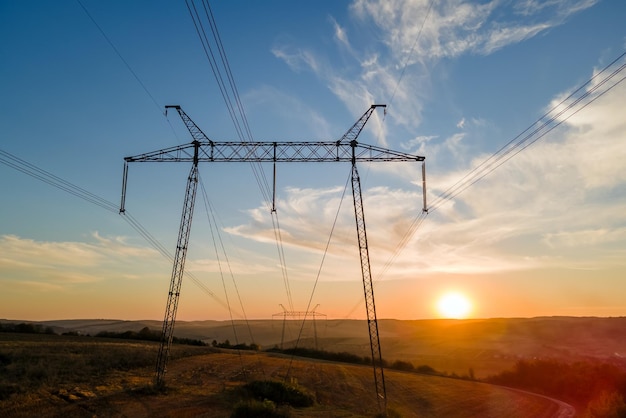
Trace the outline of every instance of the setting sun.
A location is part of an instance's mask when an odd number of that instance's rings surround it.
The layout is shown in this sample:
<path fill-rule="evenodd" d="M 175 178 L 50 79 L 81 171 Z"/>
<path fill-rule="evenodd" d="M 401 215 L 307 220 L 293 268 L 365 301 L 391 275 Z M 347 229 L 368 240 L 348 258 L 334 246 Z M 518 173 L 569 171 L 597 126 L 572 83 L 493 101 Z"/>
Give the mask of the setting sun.
<path fill-rule="evenodd" d="M 445 318 L 460 319 L 467 318 L 472 308 L 472 305 L 469 299 L 463 294 L 456 292 L 451 292 L 443 295 L 437 302 L 437 310 L 441 316 Z"/>

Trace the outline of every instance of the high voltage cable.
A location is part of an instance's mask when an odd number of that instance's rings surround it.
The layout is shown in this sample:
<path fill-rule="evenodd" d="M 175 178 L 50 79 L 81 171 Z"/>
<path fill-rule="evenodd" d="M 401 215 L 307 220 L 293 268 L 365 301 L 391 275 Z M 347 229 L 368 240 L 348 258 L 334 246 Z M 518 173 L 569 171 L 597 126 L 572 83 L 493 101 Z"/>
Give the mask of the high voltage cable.
<path fill-rule="evenodd" d="M 126 210 L 123 218 L 147 241 L 165 258 L 171 263 L 173 263 L 174 259 L 173 255 L 155 238 Z M 230 312 L 231 310 L 230 306 L 223 301 L 192 273 L 185 270 L 184 274 L 198 287 L 206 294 L 214 299 L 219 304 Z"/>
<path fill-rule="evenodd" d="M 205 187 L 204 182 L 200 178 L 200 184 L 205 208 L 211 231 L 212 239 L 220 273 L 221 278 L 230 316 L 231 323 L 233 328 L 233 332 L 235 336 L 236 344 L 240 344 L 239 343 L 234 323 L 234 319 L 232 315 L 232 311 L 229 300 L 220 256 L 217 243 L 214 237 L 217 235 L 221 250 L 224 255 L 224 257 L 239 302 L 248 331 L 253 344 L 255 342 L 252 333 L 250 325 L 244 307 L 243 303 L 231 266 L 219 229 L 215 216 L 215 212 L 208 198 L 208 194 Z"/>
<path fill-rule="evenodd" d="M 203 6 L 214 36 L 217 41 L 218 48 L 220 56 L 225 64 L 224 67 L 226 69 L 230 86 L 235 95 L 236 104 L 244 124 L 245 132 L 248 136 L 249 140 L 252 140 L 252 135 L 239 96 L 227 59 L 213 16 L 210 6 L 207 1 Z M 77 2 L 125 66 L 142 88 L 156 106 L 160 114 L 162 108 L 131 66 L 94 18 L 80 0 L 77 0 Z M 150 235 L 148 231 L 133 218 L 128 214 L 124 214 L 129 216 L 125 220 L 143 237 L 156 249 L 172 262 L 173 257 Z M 269 202 L 269 196 L 270 196 L 268 183 L 261 168 L 260 172 L 253 164 L 252 168 L 262 193 L 266 202 Z M 228 94 L 226 90 L 218 68 L 214 68 L 209 58 L 214 74 L 218 74 L 222 83 L 218 82 L 223 96 L 228 106 Z M 239 137 L 243 140 L 244 136 L 231 103 L 229 110 L 234 121 Z M 195 283 L 211 296 L 216 297 L 213 293 L 196 278 L 186 271 L 185 275 L 189 275 Z M 282 260 L 280 265 L 284 266 L 284 253 L 282 250 L 282 239 L 279 248 Z M 204 38 L 208 51 L 213 56 L 205 33 Z M 169 118 L 166 118 L 168 124 L 176 137 L 176 133 L 171 124 Z M 288 285 L 288 279 L 285 270 L 283 266 L 283 277 Z M 290 290 L 287 285 L 289 301 L 292 307 L 292 302 Z M 111 211 L 115 211 L 115 205 L 106 209 Z M 228 305 L 220 301 L 221 305 L 228 308 Z M 198 23 L 202 25 L 197 12 Z M 91 202 L 98 205 L 97 199 Z M 265 188 L 263 188 L 263 183 L 260 179 L 264 180 Z M 70 189 L 65 191 L 74 194 Z M 196 24 L 195 18 L 193 23 Z M 206 47 L 204 52 L 207 53 Z M 39 179 L 45 181 L 45 179 Z"/>
<path fill-rule="evenodd" d="M 419 228 L 426 218 L 429 212 L 421 211 L 419 215 L 413 219 L 402 238 L 396 245 L 392 254 L 383 266 L 380 272 L 378 273 L 373 286 L 375 286 L 379 283 L 398 257 L 400 253 L 406 246 L 411 238 Z M 350 317 L 355 310 L 359 309 L 364 300 L 357 300 L 353 306 L 343 317 Z"/>
<path fill-rule="evenodd" d="M 221 250 L 224 255 L 233 284 L 243 315 L 247 330 L 251 340 L 251 344 L 255 344 L 255 340 L 252 331 L 251 326 L 245 311 L 243 303 L 226 251 L 219 229 L 218 223 L 216 219 L 216 213 L 208 197 L 202 178 L 200 176 L 200 182 L 205 209 L 211 232 L 213 243 L 218 264 L 224 292 L 228 305 L 231 325 L 236 345 L 239 346 L 239 341 L 232 310 L 229 302 L 228 293 L 220 259 L 217 243 L 215 239 L 216 234 L 220 244 Z M 245 380 L 247 373 L 243 361 L 242 351 L 237 347 L 237 351 L 241 363 L 242 371 Z M 261 366 L 262 375 L 265 375 L 265 369 Z"/>
<path fill-rule="evenodd" d="M 142 88 L 156 106 L 160 113 L 162 108 L 136 73 L 111 40 L 82 3 L 80 0 L 76 0 L 86 14 L 102 35 Z M 130 214 L 125 212 L 125 220 L 145 239 L 166 258 L 173 263 L 173 256 Z M 226 304 L 217 298 L 214 293 L 209 290 L 205 285 L 189 272 L 185 272 L 185 275 L 190 277 L 192 281 L 206 293 L 217 300 L 223 307 L 227 308 L 232 320 L 232 310 L 227 300 Z M 177 136 L 168 118 L 166 118 L 169 125 L 176 137 Z"/>
<path fill-rule="evenodd" d="M 626 76 L 618 79 L 603 90 L 597 92 L 626 68 L 625 62 L 603 78 L 596 80 L 622 59 L 626 56 L 626 52 L 624 52 L 560 102 L 543 115 L 535 122 L 478 165 L 433 201 L 427 212 L 421 212 L 416 216 L 395 248 L 391 256 L 385 264 L 377 279 L 379 281 L 396 259 L 428 215 L 441 206 L 444 202 L 452 199 L 493 172 L 502 165 L 529 147 L 566 121 L 624 81 Z M 350 315 L 363 303 L 359 300 L 346 316 Z M 595 80 L 596 84 L 578 96 L 583 89 Z M 577 108 L 574 107 L 596 92 L 596 94 Z"/>
<path fill-rule="evenodd" d="M 163 108 L 156 100 L 152 94 L 114 44 L 80 0 L 76 0 L 86 14 L 132 75 L 152 101 L 156 106 L 160 114 L 164 115 L 161 110 Z M 150 234 L 148 230 L 144 227 L 126 210 L 124 216 L 125 221 L 148 242 L 163 256 L 171 262 L 174 260 L 173 255 L 159 242 Z M 214 299 L 222 306 L 226 308 L 232 316 L 232 312 L 230 306 L 222 301 L 203 283 L 190 272 L 184 272 L 185 276 L 190 278 L 201 290 Z M 167 122 L 175 137 L 179 137 L 165 114 Z M 70 193 L 75 194 L 70 190 L 65 190 Z M 96 200 L 92 203 L 98 204 Z M 114 208 L 117 205 L 111 204 Z M 40 180 L 46 181 L 44 178 Z"/>
<path fill-rule="evenodd" d="M 185 0 L 186 5 L 215 79 L 236 131 L 239 138 L 243 143 L 253 141 L 253 136 L 238 91 L 212 11 L 208 0 L 202 0 L 202 7 L 216 46 L 220 61 L 219 65 L 201 17 L 194 0 Z M 277 244 L 281 269 L 289 306 L 293 311 L 293 301 L 290 288 L 277 212 L 271 209 L 272 194 L 270 186 L 261 163 L 250 162 L 250 165 L 260 191 L 272 217 L 272 223 Z M 224 76 L 220 68 L 224 68 Z M 228 84 L 224 81 L 226 77 Z"/>
<path fill-rule="evenodd" d="M 138 75 L 133 69 L 128 62 L 123 56 L 115 45 L 107 35 L 102 28 L 97 22 L 80 0 L 76 0 L 85 13 L 96 27 L 104 38 L 114 51 L 115 53 L 142 88 L 144 91 L 155 105 L 162 116 L 164 114 L 162 110 L 163 108 L 157 101 Z M 176 133 L 167 116 L 166 115 L 166 120 L 170 128 L 174 134 L 174 136 L 178 138 Z"/>
<path fill-rule="evenodd" d="M 281 270 L 283 278 L 284 285 L 286 290 L 289 306 L 292 311 L 294 310 L 290 285 L 288 276 L 286 268 L 286 260 L 284 252 L 284 248 L 282 238 L 279 221 L 277 216 L 273 216 L 277 212 L 273 211 L 275 212 L 271 212 L 272 215 L 273 228 L 279 256 L 279 262 L 281 266 Z"/>
<path fill-rule="evenodd" d="M 388 270 L 395 261 L 401 251 L 407 244 L 409 240 L 422 223 L 427 215 L 427 212 L 422 211 L 413 221 L 397 245 L 391 257 L 386 262 L 378 276 L 382 277 Z M 418 43 L 426 23 L 430 15 L 435 0 L 430 0 L 426 13 L 414 42 L 405 60 L 401 71 L 391 96 L 388 102 L 388 108 L 390 108 L 395 97 L 397 91 L 403 78 L 409 63 L 411 57 Z M 362 301 L 358 301 L 353 307 L 346 316 L 350 315 L 357 309 L 358 309 Z M 383 117 L 383 122 L 384 122 L 387 112 L 386 108 Z"/>
<path fill-rule="evenodd" d="M 92 16 L 80 0 L 76 0 L 77 2 L 92 22 L 97 28 L 108 43 L 112 48 L 123 63 L 153 102 L 160 112 L 162 108 L 135 72 L 124 58 L 116 47 L 100 26 Z"/>
<path fill-rule="evenodd" d="M 12 168 L 18 171 L 59 189 L 113 213 L 119 213 L 118 205 L 103 198 L 28 162 L 4 150 L 0 150 L 0 163 Z M 173 257 L 158 240 L 153 237 L 145 227 L 130 214 L 126 210 L 126 215 L 122 218 L 151 245 L 155 249 L 163 256 L 171 262 L 173 261 Z M 191 273 L 185 272 L 186 276 L 190 278 L 200 289 L 219 303 L 223 308 L 228 306 L 222 301 L 207 287 Z"/>
<path fill-rule="evenodd" d="M 626 56 L 626 51 L 560 102 L 543 115 L 535 122 L 468 173 L 433 201 L 430 211 L 436 210 L 445 201 L 451 199 L 489 174 L 505 162 L 525 149 L 567 120 L 572 116 L 587 106 L 622 82 L 624 78 L 620 79 L 602 91 L 590 100 L 574 110 L 575 106 L 593 94 L 626 68 L 626 62 L 599 81 L 592 87 L 577 97 L 581 91 Z M 566 115 L 569 110 L 573 111 Z M 567 103 L 572 98 L 571 102 Z"/>
<path fill-rule="evenodd" d="M 231 71 L 229 62 L 222 43 L 213 14 L 208 0 L 203 2 L 205 13 L 208 19 L 214 38 L 217 42 L 218 50 L 228 76 L 228 80 L 232 91 L 234 94 L 234 98 L 244 127 L 247 134 L 247 138 L 251 141 L 253 140 L 253 135 L 252 135 L 240 96 Z"/>
<path fill-rule="evenodd" d="M 0 162 L 14 169 L 41 181 L 98 206 L 104 209 L 114 213 L 118 212 L 117 205 L 65 180 L 24 160 L 6 151 L 0 150 Z"/>
<path fill-rule="evenodd" d="M 333 234 L 337 223 L 344 198 L 349 184 L 351 180 L 351 173 L 347 178 L 344 188 L 329 235 L 322 257 L 321 261 L 314 283 L 304 315 L 298 334 L 296 341 L 295 348 L 298 348 L 303 332 L 307 316 L 309 312 L 322 270 L 326 256 L 328 252 Z M 286 376 L 289 376 L 292 364 L 295 354 L 290 357 L 290 361 Z"/>
<path fill-rule="evenodd" d="M 626 51 L 618 57 L 543 115 L 535 122 L 468 173 L 434 200 L 432 205 L 428 208 L 428 212 L 421 212 L 416 216 L 398 244 L 377 280 L 378 282 L 404 248 L 428 215 L 441 206 L 444 202 L 452 199 L 494 171 L 515 156 L 526 149 L 580 111 L 607 93 L 625 80 L 626 76 L 619 79 L 598 93 L 597 91 L 626 69 L 626 62 L 600 80 L 596 80 L 622 59 L 626 56 Z M 596 84 L 579 96 L 576 95 L 595 80 Z M 578 108 L 574 107 L 596 92 L 596 94 L 587 102 L 583 102 Z M 358 307 L 360 302 L 349 312 L 351 313 Z M 569 99 L 574 99 L 568 104 Z M 565 113 L 571 110 L 570 114 Z"/>
<path fill-rule="evenodd" d="M 230 93 L 225 82 L 211 45 L 195 3 L 191 0 L 191 7 L 189 0 L 186 0 L 186 4 L 199 37 L 206 57 L 208 61 L 221 94 L 239 138 L 243 142 L 248 142 L 253 141 L 253 137 L 251 133 L 245 112 L 240 100 L 238 92 L 224 49 L 215 21 L 208 2 L 203 1 L 202 4 L 217 48 L 221 59 L 221 65 L 225 70 L 227 79 L 230 86 Z M 267 179 L 260 164 L 251 163 L 252 170 L 260 190 L 266 203 L 269 205 L 271 193 Z"/>

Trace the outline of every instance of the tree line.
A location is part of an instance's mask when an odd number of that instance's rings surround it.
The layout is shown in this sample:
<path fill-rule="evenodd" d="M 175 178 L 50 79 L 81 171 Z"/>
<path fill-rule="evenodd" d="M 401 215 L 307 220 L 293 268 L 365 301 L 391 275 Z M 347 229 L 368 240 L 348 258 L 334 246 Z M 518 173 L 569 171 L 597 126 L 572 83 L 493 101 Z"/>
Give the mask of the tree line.
<path fill-rule="evenodd" d="M 148 327 L 144 327 L 139 331 L 122 331 L 124 332 L 102 331 L 98 333 L 93 337 L 102 338 L 129 339 L 135 340 L 156 341 L 161 341 L 161 332 L 152 330 Z M 52 335 L 58 335 L 52 327 L 39 324 L 22 322 L 24 323 L 0 323 L 0 332 L 11 333 L 43 334 Z M 174 336 L 172 342 L 178 344 L 201 346 L 207 346 L 208 344 L 199 339 L 183 338 Z M 68 331 L 59 335 L 71 336 L 80 336 L 91 337 L 91 335 L 83 335 L 75 331 Z"/>
<path fill-rule="evenodd" d="M 566 363 L 551 359 L 538 359 L 534 360 L 521 360 L 517 362 L 513 369 L 487 378 L 485 382 L 518 388 L 556 398 L 574 405 L 578 410 L 583 411 L 580 416 L 586 418 L 626 418 L 626 372 L 616 364 L 596 361 L 585 361 Z"/>

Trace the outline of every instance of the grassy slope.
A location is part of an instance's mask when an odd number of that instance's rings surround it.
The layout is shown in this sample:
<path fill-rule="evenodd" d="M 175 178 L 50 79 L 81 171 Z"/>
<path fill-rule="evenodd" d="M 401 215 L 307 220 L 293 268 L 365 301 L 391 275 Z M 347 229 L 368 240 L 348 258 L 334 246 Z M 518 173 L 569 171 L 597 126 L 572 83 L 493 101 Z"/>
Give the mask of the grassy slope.
<path fill-rule="evenodd" d="M 289 379 L 316 395 L 317 406 L 302 411 L 292 410 L 292 416 L 347 417 L 372 416 L 377 409 L 373 393 L 372 368 L 250 353 L 212 353 L 209 348 L 175 346 L 167 376 L 168 392 L 162 395 L 149 390 L 157 347 L 154 343 L 107 340 L 78 337 L 9 334 L 0 334 L 0 387 L 11 387 L 17 392 L 0 401 L 0 409 L 10 416 L 71 417 L 112 416 L 153 417 L 184 416 L 227 417 L 240 396 L 237 387 L 252 379 Z M 550 401 L 479 383 L 396 372 L 387 370 L 385 374 L 390 408 L 406 417 L 550 417 L 556 408 Z"/>
<path fill-rule="evenodd" d="M 557 358 L 563 361 L 572 361 L 593 358 L 622 364 L 626 369 L 626 332 L 626 318 L 598 318 L 545 317 L 541 318 L 513 318 L 458 320 L 416 320 L 412 321 L 380 320 L 379 325 L 383 356 L 387 361 L 402 360 L 412 362 L 415 366 L 428 365 L 443 372 L 467 375 L 471 367 L 476 377 L 483 378 L 511 368 L 518 359 L 545 358 Z M 332 351 L 345 351 L 364 356 L 370 355 L 366 321 L 350 320 L 317 320 L 317 348 Z M 233 326 L 229 321 L 177 321 L 175 332 L 177 336 L 197 339 L 235 342 Z M 161 325 L 158 321 L 75 320 L 71 321 L 48 321 L 43 324 L 93 334 L 103 330 L 112 331 L 139 330 L 145 326 L 158 331 Z M 282 320 L 252 320 L 249 324 L 239 321 L 235 325 L 240 342 L 255 342 L 266 348 L 281 344 Z M 285 329 L 285 346 L 297 338 L 301 323 L 297 321 L 287 321 Z M 312 321 L 307 321 L 300 346 L 315 347 Z"/>

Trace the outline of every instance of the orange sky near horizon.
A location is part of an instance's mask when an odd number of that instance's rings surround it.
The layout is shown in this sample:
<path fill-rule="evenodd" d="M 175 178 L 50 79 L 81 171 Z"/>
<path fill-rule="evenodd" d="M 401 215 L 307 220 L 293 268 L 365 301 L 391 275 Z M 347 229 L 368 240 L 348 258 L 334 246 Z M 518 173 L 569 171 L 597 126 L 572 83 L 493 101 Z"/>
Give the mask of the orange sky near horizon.
<path fill-rule="evenodd" d="M 426 182 L 424 187 L 421 162 L 358 162 L 378 318 L 410 320 L 442 317 L 436 303 L 447 292 L 460 292 L 472 302 L 471 318 L 558 316 L 626 316 L 626 2 L 590 0 L 503 2 L 393 2 L 369 0 L 336 2 L 216 2 L 214 10 L 254 138 L 258 141 L 337 141 L 374 102 L 388 105 L 374 110 L 358 137 L 359 143 L 426 157 Z M 187 8 L 180 2 L 88 1 L 80 2 L 0 2 L 0 35 L 3 39 L 0 90 L 3 96 L 0 123 L 0 318 L 19 320 L 95 319 L 163 320 L 165 309 L 184 196 L 190 164 L 130 164 L 124 215 L 118 210 L 125 157 L 190 143 L 193 137 L 176 111 L 164 115 L 164 105 L 178 103 L 214 143 L 242 139 L 214 80 Z M 333 319 L 366 319 L 349 164 L 264 164 L 259 176 L 247 163 L 225 164 L 206 161 L 199 164 L 200 179 L 185 270 L 198 279 L 183 278 L 177 320 L 270 319 L 282 309 L 319 312 Z M 275 191 L 276 219 L 270 212 Z"/>

